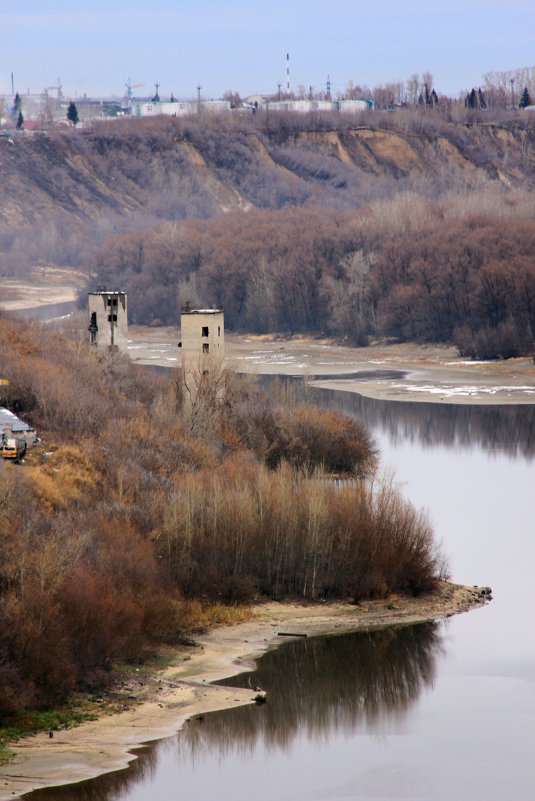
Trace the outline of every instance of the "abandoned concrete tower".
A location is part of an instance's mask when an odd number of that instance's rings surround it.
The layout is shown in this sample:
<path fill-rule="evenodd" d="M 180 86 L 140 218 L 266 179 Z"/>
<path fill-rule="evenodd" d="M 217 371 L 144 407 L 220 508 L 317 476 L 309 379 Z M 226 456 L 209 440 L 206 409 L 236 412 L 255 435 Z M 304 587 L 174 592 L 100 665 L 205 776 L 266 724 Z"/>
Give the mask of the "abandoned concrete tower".
<path fill-rule="evenodd" d="M 191 309 L 188 301 L 181 311 L 181 332 L 182 364 L 184 370 L 199 370 L 204 371 L 209 368 L 210 363 L 223 362 L 225 355 L 224 328 L 224 313 L 222 309 Z"/>
<path fill-rule="evenodd" d="M 100 287 L 94 292 L 88 293 L 89 315 L 89 327 L 90 343 L 105 350 L 128 352 L 127 293 L 117 290 L 109 290 L 104 287 Z"/>

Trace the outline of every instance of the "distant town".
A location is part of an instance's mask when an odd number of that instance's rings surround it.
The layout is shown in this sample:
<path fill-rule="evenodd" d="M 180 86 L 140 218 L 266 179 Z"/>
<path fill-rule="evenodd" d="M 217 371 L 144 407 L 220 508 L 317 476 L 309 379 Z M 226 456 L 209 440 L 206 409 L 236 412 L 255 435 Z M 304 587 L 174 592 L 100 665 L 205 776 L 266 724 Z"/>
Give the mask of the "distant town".
<path fill-rule="evenodd" d="M 0 131 L 29 132 L 58 127 L 83 127 L 95 121 L 125 117 L 151 117 L 162 115 L 178 117 L 201 113 L 220 115 L 233 113 L 252 114 L 260 110 L 278 112 L 360 114 L 369 110 L 391 111 L 408 106 L 445 109 L 458 106 L 484 111 L 491 108 L 512 109 L 532 109 L 535 95 L 535 67 L 522 68 L 510 71 L 486 73 L 481 86 L 461 91 L 457 98 L 450 98 L 439 92 L 433 85 L 433 76 L 428 72 L 412 75 L 405 81 L 389 82 L 373 88 L 348 81 L 345 91 L 333 94 L 329 77 L 320 90 L 300 85 L 295 89 L 291 88 L 288 65 L 286 84 L 279 83 L 272 94 L 253 94 L 242 98 L 238 92 L 226 91 L 221 98 L 208 98 L 203 95 L 202 86 L 197 86 L 195 96 L 180 100 L 172 94 L 160 94 L 160 84 L 132 83 L 130 78 L 124 83 L 124 94 L 105 97 L 65 97 L 61 80 L 37 93 L 18 90 L 12 73 L 11 78 L 11 93 L 0 95 Z"/>
<path fill-rule="evenodd" d="M 373 97 L 345 97 L 331 98 L 329 83 L 325 91 L 304 93 L 303 87 L 298 93 L 280 90 L 272 95 L 255 94 L 242 99 L 238 93 L 227 92 L 222 98 L 213 99 L 204 97 L 199 86 L 196 99 L 177 99 L 174 95 L 160 96 L 158 83 L 154 84 L 154 92 L 143 95 L 133 93 L 146 85 L 126 83 L 124 96 L 107 98 L 81 96 L 74 99 L 63 96 L 61 83 L 58 79 L 57 84 L 46 88 L 41 93 L 23 93 L 15 91 L 9 94 L 0 95 L 0 128 L 10 130 L 32 131 L 51 127 L 81 127 L 96 120 L 114 119 L 120 117 L 185 116 L 201 112 L 216 115 L 235 113 L 255 113 L 258 109 L 307 113 L 314 112 L 337 112 L 353 114 L 362 112 L 374 107 Z"/>

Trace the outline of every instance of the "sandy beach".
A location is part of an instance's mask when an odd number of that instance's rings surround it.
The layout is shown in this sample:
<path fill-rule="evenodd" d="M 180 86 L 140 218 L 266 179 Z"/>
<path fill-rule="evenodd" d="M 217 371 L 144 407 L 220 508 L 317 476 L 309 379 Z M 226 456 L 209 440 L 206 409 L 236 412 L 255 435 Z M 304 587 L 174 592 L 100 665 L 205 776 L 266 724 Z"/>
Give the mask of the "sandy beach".
<path fill-rule="evenodd" d="M 132 749 L 143 743 L 175 733 L 193 715 L 254 702 L 254 691 L 211 685 L 212 681 L 252 668 L 257 657 L 287 638 L 279 636 L 280 631 L 311 636 L 428 621 L 451 616 L 485 603 L 488 598 L 477 589 L 443 582 L 435 595 L 416 599 L 390 596 L 387 600 L 373 601 L 356 606 L 344 603 L 306 605 L 272 602 L 256 606 L 251 620 L 235 625 L 218 627 L 196 638 L 196 646 L 177 649 L 174 665 L 148 676 L 144 673 L 129 674 L 123 693 L 137 697 L 139 703 L 129 710 L 69 729 L 55 732 L 51 740 L 46 731 L 15 744 L 16 757 L 13 762 L 0 768 L 0 800 L 11 799 L 38 788 L 75 782 L 125 767 L 133 758 Z"/>

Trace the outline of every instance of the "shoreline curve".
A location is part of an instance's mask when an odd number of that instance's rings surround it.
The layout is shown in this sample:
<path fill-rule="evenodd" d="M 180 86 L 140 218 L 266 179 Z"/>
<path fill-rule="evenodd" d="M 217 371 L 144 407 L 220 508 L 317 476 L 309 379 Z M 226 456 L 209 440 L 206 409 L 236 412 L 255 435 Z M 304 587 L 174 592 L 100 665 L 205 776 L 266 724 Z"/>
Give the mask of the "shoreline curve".
<path fill-rule="evenodd" d="M 196 638 L 197 648 L 177 650 L 178 664 L 158 672 L 151 682 L 143 673 L 134 688 L 140 701 L 138 706 L 111 716 L 107 715 L 74 728 L 58 731 L 52 740 L 45 731 L 18 742 L 14 761 L 0 768 L 0 801 L 16 798 L 33 790 L 79 782 L 127 767 L 136 757 L 134 750 L 147 743 L 176 733 L 190 716 L 253 703 L 255 694 L 250 690 L 228 687 L 209 683 L 254 668 L 256 659 L 282 642 L 278 630 L 287 631 L 290 623 L 292 632 L 313 636 L 427 622 L 465 612 L 488 601 L 490 597 L 477 588 L 441 581 L 435 594 L 416 598 L 392 596 L 385 600 L 365 602 L 357 606 L 346 603 L 304 604 L 272 601 L 253 607 L 253 618 L 245 622 L 215 628 Z"/>

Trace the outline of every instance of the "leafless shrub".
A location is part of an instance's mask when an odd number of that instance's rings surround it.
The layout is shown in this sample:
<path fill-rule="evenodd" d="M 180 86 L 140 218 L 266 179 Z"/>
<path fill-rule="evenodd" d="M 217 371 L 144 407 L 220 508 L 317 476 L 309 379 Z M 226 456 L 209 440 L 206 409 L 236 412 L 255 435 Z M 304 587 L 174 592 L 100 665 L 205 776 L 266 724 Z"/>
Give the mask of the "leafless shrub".
<path fill-rule="evenodd" d="M 178 485 L 169 502 L 159 543 L 172 577 L 189 593 L 225 594 L 226 581 L 236 579 L 240 587 L 245 577 L 254 589 L 273 596 L 295 593 L 312 598 L 328 595 L 363 597 L 384 595 L 391 591 L 418 593 L 432 589 L 436 580 L 440 559 L 433 542 L 430 526 L 425 517 L 403 501 L 391 483 L 376 485 L 363 482 L 354 488 L 337 492 L 317 476 L 310 480 L 286 465 L 271 473 L 242 457 L 232 457 L 216 475 L 188 475 Z"/>

